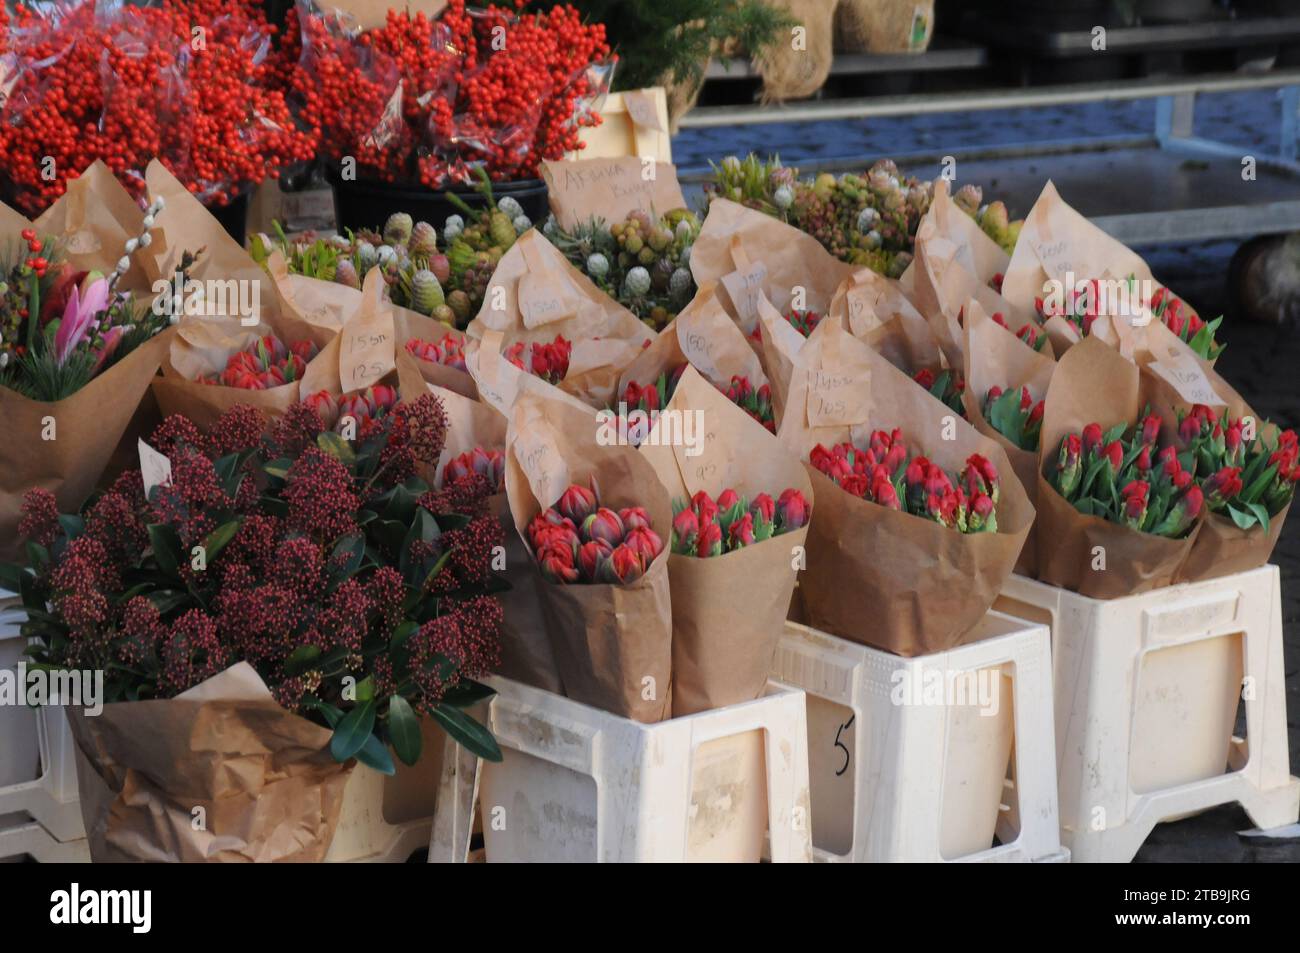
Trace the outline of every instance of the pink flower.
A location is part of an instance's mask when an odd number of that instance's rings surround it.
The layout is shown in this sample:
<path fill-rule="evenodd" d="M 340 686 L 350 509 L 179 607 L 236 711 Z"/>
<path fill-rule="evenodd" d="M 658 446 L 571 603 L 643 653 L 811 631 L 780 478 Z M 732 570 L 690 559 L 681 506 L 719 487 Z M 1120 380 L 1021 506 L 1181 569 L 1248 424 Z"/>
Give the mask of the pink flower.
<path fill-rule="evenodd" d="M 109 286 L 106 278 L 100 277 L 95 279 L 84 289 L 73 287 L 55 336 L 55 356 L 59 364 L 63 365 L 77 346 L 85 341 L 93 328 L 98 315 L 108 308 Z"/>

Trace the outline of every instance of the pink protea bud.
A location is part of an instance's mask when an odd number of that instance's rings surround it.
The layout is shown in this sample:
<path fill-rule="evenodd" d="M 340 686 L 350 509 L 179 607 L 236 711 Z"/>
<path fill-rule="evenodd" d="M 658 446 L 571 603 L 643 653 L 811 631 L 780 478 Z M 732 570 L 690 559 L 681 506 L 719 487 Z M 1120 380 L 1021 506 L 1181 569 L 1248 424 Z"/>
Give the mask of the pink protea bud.
<path fill-rule="evenodd" d="M 583 540 L 603 539 L 613 546 L 617 546 L 622 543 L 626 534 L 625 528 L 617 512 L 609 508 L 601 507 L 589 515 L 582 523 L 581 535 Z"/>
<path fill-rule="evenodd" d="M 699 520 L 695 512 L 688 507 L 679 511 L 673 519 L 671 540 L 673 553 L 685 555 L 695 555 L 700 526 Z"/>
<path fill-rule="evenodd" d="M 592 540 L 581 545 L 577 555 L 577 564 L 583 580 L 592 583 L 598 579 L 601 563 L 609 558 L 614 548 L 603 540 Z"/>
<path fill-rule="evenodd" d="M 627 585 L 643 575 L 647 565 L 633 549 L 626 545 L 617 545 L 608 558 L 601 563 L 598 580 L 605 583 Z"/>
<path fill-rule="evenodd" d="M 598 502 L 595 493 L 590 489 L 577 484 L 573 484 L 567 488 L 556 503 L 556 507 L 562 515 L 577 525 L 581 525 L 597 508 Z"/>
<path fill-rule="evenodd" d="M 628 532 L 623 544 L 642 558 L 643 564 L 647 566 L 659 555 L 663 548 L 663 543 L 659 536 L 648 526 L 638 526 Z"/>
<path fill-rule="evenodd" d="M 696 554 L 701 559 L 722 554 L 722 534 L 721 529 L 715 522 L 709 522 L 700 526 L 697 543 Z"/>
<path fill-rule="evenodd" d="M 803 526 L 808 522 L 810 514 L 809 506 L 801 491 L 791 488 L 783 491 L 778 498 L 775 509 L 777 518 L 777 524 L 781 532 L 790 532 Z"/>

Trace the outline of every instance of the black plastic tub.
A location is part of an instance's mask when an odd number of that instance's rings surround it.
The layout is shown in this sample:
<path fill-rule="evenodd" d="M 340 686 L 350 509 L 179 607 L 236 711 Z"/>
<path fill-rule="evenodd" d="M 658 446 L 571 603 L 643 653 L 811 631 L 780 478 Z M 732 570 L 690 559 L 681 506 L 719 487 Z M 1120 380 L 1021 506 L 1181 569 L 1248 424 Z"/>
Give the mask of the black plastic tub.
<path fill-rule="evenodd" d="M 426 221 L 440 231 L 449 215 L 461 213 L 447 197 L 445 191 L 451 191 L 471 208 L 482 208 L 485 204 L 484 196 L 472 187 L 449 190 L 434 190 L 402 184 L 393 184 L 371 179 L 345 179 L 331 168 L 325 174 L 333 189 L 338 230 L 380 229 L 391 214 L 404 211 L 417 221 Z M 492 183 L 492 194 L 497 201 L 507 196 L 514 198 L 532 222 L 540 225 L 549 212 L 547 187 L 541 179 L 527 179 L 512 182 Z"/>
<path fill-rule="evenodd" d="M 243 247 L 245 241 L 247 220 L 251 191 L 245 191 L 223 206 L 207 206 L 208 210 L 218 221 L 226 232 Z"/>

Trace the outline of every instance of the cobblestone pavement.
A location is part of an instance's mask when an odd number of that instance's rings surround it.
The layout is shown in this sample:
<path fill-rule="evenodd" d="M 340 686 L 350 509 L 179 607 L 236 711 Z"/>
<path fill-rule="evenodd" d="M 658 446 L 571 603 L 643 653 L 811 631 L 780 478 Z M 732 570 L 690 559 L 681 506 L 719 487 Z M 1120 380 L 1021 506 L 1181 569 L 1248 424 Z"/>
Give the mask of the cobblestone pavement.
<path fill-rule="evenodd" d="M 789 165 L 811 160 L 968 148 L 981 145 L 1022 143 L 1083 136 L 1107 136 L 1150 133 L 1154 120 L 1154 103 L 1147 101 L 1027 110 L 847 121 L 683 130 L 673 141 L 674 160 L 680 168 L 697 168 L 726 155 L 756 151 L 779 154 Z M 1290 326 L 1277 327 L 1234 323 L 1224 282 L 1236 241 L 1139 248 L 1157 276 L 1206 316 L 1227 313 L 1221 335 L 1228 346 L 1217 367 L 1259 413 L 1287 426 L 1300 427 L 1300 331 Z M 1300 839 L 1261 848 L 1236 836 L 1253 826 L 1241 808 L 1231 804 L 1186 820 L 1158 826 L 1136 857 L 1138 862 L 1189 861 L 1269 862 L 1300 861 Z M 1276 151 L 1280 102 L 1274 92 L 1205 95 L 1197 101 L 1196 134 L 1257 150 Z M 1273 559 L 1281 568 L 1288 722 L 1292 773 L 1300 776 L 1300 519 L 1292 518 L 1285 527 Z M 1023 215 L 1027 209 L 1012 209 L 1013 215 Z"/>

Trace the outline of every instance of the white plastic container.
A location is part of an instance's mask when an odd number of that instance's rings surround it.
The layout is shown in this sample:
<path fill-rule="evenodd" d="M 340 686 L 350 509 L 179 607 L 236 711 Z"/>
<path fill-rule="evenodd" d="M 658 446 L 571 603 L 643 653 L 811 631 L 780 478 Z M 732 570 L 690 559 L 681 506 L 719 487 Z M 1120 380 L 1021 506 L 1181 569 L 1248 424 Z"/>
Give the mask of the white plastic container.
<path fill-rule="evenodd" d="M 30 708 L 24 705 L 0 705 L 0 859 L 19 859 L 26 855 L 42 861 L 68 861 L 88 858 L 78 797 L 72 739 L 63 710 L 57 707 Z M 24 642 L 18 630 L 25 616 L 16 598 L 0 590 L 0 668 L 12 672 L 23 657 Z"/>
<path fill-rule="evenodd" d="M 1051 706 L 1051 669 L 1047 630 L 991 611 L 980 625 L 976 641 L 939 654 L 905 658 L 830 635 L 796 623 L 788 623 L 774 662 L 774 677 L 804 689 L 808 696 L 808 741 L 815 859 L 830 862 L 1064 861 L 1058 837 Z"/>
<path fill-rule="evenodd" d="M 654 724 L 642 724 L 495 676 L 487 681 L 498 693 L 485 705 L 487 722 L 505 755 L 501 764 L 481 762 L 461 750 L 445 763 L 439 813 L 430 848 L 430 862 L 465 862 L 477 803 L 481 812 L 487 862 L 543 861 L 606 862 L 758 861 L 766 853 L 773 862 L 808 862 L 811 858 L 804 693 L 772 683 L 760 699 Z"/>
<path fill-rule="evenodd" d="M 1293 823 L 1300 812 L 1300 780 L 1289 775 L 1279 571 L 1273 565 L 1217 579 L 1178 585 L 1115 600 L 1096 600 L 1019 576 L 1010 578 L 996 608 L 1051 627 L 1056 691 L 1056 727 L 1062 838 L 1076 861 L 1128 862 L 1157 824 L 1225 803 L 1238 802 L 1262 830 Z M 1240 704 L 1245 706 L 1246 737 L 1233 734 Z"/>

